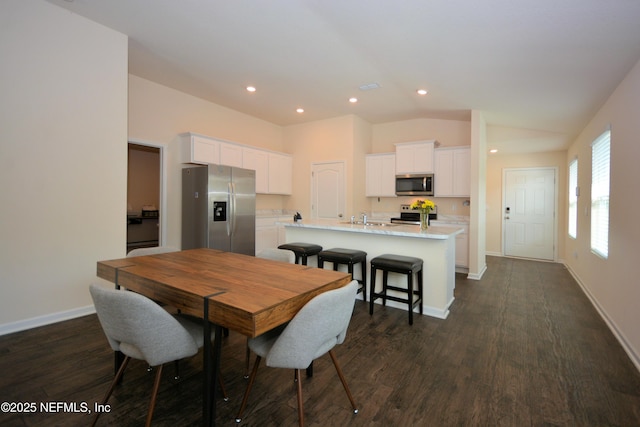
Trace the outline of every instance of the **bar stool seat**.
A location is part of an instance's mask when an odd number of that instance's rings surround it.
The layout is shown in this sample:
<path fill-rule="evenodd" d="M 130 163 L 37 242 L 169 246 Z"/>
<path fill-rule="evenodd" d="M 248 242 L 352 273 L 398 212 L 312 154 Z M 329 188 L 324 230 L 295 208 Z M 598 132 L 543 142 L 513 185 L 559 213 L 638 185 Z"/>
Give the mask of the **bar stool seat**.
<path fill-rule="evenodd" d="M 333 249 L 323 250 L 318 253 L 318 268 L 324 268 L 324 262 L 329 262 L 333 263 L 333 270 L 337 272 L 339 264 L 347 265 L 348 272 L 351 274 L 353 279 L 358 281 L 360 285 L 358 291 L 363 293 L 363 298 L 366 302 L 367 293 L 366 288 L 366 261 L 367 253 L 363 251 L 351 249 L 339 248 L 331 248 Z M 361 279 L 355 279 L 353 276 L 353 266 L 361 262 Z"/>
<path fill-rule="evenodd" d="M 307 265 L 307 258 L 310 256 L 316 255 L 324 249 L 320 245 L 300 242 L 281 244 L 278 248 L 292 251 L 295 256 L 295 263 L 299 265 L 299 260 L 302 260 L 302 265 Z"/>
<path fill-rule="evenodd" d="M 413 325 L 413 309 L 418 304 L 420 314 L 423 314 L 422 299 L 423 301 L 423 260 L 419 258 L 392 254 L 385 254 L 374 258 L 371 261 L 370 305 L 370 315 L 373 314 L 374 301 L 379 298 L 383 298 L 383 306 L 386 306 L 387 299 L 408 304 L 409 325 Z M 407 288 L 388 284 L 388 272 L 393 272 L 407 275 Z M 375 293 L 376 277 L 376 270 L 383 270 L 383 287 L 382 292 Z M 387 295 L 387 290 L 391 290 L 406 293 L 407 297 L 405 298 Z M 418 283 L 417 289 L 414 289 L 413 278 L 414 273 L 417 275 Z"/>

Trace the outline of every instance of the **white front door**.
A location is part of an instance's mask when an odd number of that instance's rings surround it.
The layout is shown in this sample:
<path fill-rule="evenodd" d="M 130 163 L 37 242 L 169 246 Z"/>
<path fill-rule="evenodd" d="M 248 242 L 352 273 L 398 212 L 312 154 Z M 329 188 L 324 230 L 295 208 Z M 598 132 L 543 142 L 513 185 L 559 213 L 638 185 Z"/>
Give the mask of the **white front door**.
<path fill-rule="evenodd" d="M 503 210 L 504 252 L 506 256 L 510 256 L 549 260 L 554 260 L 555 230 L 555 208 L 556 198 L 555 169 L 549 168 L 541 168 L 539 169 L 512 169 L 504 171 L 504 201 Z"/>
<path fill-rule="evenodd" d="M 312 195 L 311 204 L 312 218 L 319 219 L 332 219 L 343 218 L 346 203 L 345 198 L 345 184 L 344 171 L 345 167 L 344 162 L 329 162 L 327 163 L 316 163 L 312 164 Z"/>

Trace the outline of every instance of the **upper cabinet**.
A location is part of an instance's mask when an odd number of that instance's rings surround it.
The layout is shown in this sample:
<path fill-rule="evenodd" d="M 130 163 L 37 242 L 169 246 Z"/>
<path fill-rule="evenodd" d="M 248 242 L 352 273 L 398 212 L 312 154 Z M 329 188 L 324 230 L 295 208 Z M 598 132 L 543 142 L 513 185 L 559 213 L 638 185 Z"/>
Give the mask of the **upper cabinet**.
<path fill-rule="evenodd" d="M 209 138 L 193 134 L 181 134 L 182 142 L 181 150 L 182 152 L 182 163 L 210 164 L 220 164 L 220 142 L 216 140 Z"/>
<path fill-rule="evenodd" d="M 396 174 L 430 173 L 434 173 L 434 151 L 436 144 L 436 140 L 430 140 L 426 141 L 420 141 L 395 144 L 396 150 L 395 162 L 396 168 Z"/>
<path fill-rule="evenodd" d="M 238 167 L 243 168 L 243 147 L 239 145 L 224 142 L 220 142 L 220 164 L 233 167 Z"/>
<path fill-rule="evenodd" d="M 395 181 L 396 157 L 394 153 L 385 153 L 383 154 L 370 154 L 366 156 L 366 197 L 395 197 Z"/>
<path fill-rule="evenodd" d="M 268 180 L 269 194 L 279 194 L 288 195 L 292 194 L 292 165 L 293 163 L 291 155 L 270 152 L 268 155 L 268 163 L 269 167 Z"/>
<path fill-rule="evenodd" d="M 256 193 L 263 194 L 273 194 L 290 195 L 292 191 L 292 157 L 287 154 L 270 151 L 231 142 L 222 141 L 192 133 L 180 134 L 182 163 L 211 164 L 217 164 L 254 170 L 256 171 Z"/>
<path fill-rule="evenodd" d="M 242 147 L 242 167 L 245 169 L 255 170 L 256 184 L 255 182 L 256 193 L 265 194 L 269 193 L 269 154 L 265 151 L 246 147 Z"/>
<path fill-rule="evenodd" d="M 470 147 L 448 147 L 446 148 L 440 148 L 435 150 L 435 171 L 434 175 L 435 185 L 435 197 L 470 197 Z"/>

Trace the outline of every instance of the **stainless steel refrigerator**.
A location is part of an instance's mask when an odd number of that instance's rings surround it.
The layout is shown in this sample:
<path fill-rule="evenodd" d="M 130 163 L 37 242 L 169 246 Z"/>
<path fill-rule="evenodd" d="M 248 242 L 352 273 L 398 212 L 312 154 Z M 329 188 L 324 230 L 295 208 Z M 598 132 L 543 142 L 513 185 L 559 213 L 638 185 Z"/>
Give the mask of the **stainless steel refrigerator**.
<path fill-rule="evenodd" d="M 182 169 L 183 188 L 182 193 L 182 249 L 201 248 L 205 247 L 255 256 L 255 171 L 219 165 L 209 165 Z"/>

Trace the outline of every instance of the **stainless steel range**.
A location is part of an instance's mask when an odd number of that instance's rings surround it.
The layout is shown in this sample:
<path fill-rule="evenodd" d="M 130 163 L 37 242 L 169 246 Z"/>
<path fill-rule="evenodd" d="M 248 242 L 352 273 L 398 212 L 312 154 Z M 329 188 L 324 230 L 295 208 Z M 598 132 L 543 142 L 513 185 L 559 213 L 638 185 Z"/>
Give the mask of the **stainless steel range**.
<path fill-rule="evenodd" d="M 400 217 L 390 218 L 391 223 L 403 224 L 420 225 L 420 214 L 418 210 L 412 210 L 410 205 L 401 205 Z M 429 212 L 429 221 L 433 220 L 437 220 L 437 205 L 435 208 Z"/>

